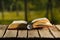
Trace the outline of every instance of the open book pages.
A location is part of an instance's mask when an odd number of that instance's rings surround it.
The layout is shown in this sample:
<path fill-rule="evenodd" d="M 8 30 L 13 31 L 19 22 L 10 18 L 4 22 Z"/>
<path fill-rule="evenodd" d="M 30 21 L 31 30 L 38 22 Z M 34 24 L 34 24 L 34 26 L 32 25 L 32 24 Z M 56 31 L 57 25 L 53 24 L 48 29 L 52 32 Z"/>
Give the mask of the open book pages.
<path fill-rule="evenodd" d="M 18 21 L 13 21 L 12 24 L 17 23 L 23 23 L 27 24 L 27 21 L 20 20 Z"/>
<path fill-rule="evenodd" d="M 42 27 L 46 27 L 53 26 L 47 18 L 39 18 L 37 19 L 36 19 L 31 22 L 32 24 L 31 26 L 30 23 L 27 27 L 27 29 L 38 28 Z"/>
<path fill-rule="evenodd" d="M 14 21 L 9 25 L 8 29 L 20 29 L 18 28 L 24 29 L 25 28 L 26 30 L 27 22 L 25 21 Z"/>
<path fill-rule="evenodd" d="M 9 25 L 8 29 L 15 29 L 20 28 L 24 29 L 25 28 L 30 29 L 37 28 L 46 27 L 53 26 L 47 18 L 37 18 L 39 19 L 35 19 L 27 25 L 28 22 L 27 21 L 19 20 L 20 21 L 16 20 L 18 21 L 14 21 Z"/>

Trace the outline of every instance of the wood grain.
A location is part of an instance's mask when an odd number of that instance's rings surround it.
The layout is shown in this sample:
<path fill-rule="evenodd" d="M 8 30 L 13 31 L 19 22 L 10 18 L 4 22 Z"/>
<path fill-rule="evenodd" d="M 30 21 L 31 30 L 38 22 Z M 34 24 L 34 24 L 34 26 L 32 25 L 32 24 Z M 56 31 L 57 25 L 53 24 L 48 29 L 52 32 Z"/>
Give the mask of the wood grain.
<path fill-rule="evenodd" d="M 55 37 L 56 38 L 60 38 L 60 30 L 59 32 L 55 26 L 50 28 L 49 28 L 51 32 Z"/>
<path fill-rule="evenodd" d="M 50 33 L 48 29 L 47 27 L 47 29 L 43 29 L 39 30 L 39 31 L 41 38 L 53 38 L 53 37 Z"/>
<path fill-rule="evenodd" d="M 32 38 L 36 37 L 40 38 L 39 37 L 37 30 L 28 30 L 28 38 Z"/>
<path fill-rule="evenodd" d="M 60 25 L 55 25 L 55 26 L 59 31 L 60 29 Z"/>
<path fill-rule="evenodd" d="M 8 25 L 0 25 L 0 37 L 2 37 Z"/>
<path fill-rule="evenodd" d="M 17 33 L 17 30 L 7 30 L 4 36 L 4 38 L 7 37 L 16 37 Z"/>
<path fill-rule="evenodd" d="M 19 30 L 18 35 L 18 37 L 23 38 L 27 38 L 27 30 Z"/>

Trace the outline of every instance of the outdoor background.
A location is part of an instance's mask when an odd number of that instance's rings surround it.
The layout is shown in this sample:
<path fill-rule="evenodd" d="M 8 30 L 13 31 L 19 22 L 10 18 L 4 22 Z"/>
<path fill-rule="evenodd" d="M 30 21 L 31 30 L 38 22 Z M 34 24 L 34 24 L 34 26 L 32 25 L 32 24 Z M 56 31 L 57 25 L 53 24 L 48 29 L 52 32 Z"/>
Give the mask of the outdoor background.
<path fill-rule="evenodd" d="M 54 24 L 60 24 L 60 0 L 53 0 L 51 1 L 52 5 L 52 7 L 53 8 L 49 9 L 50 6 L 46 6 L 49 4 L 49 0 L 27 0 L 27 17 L 28 21 L 31 21 L 37 18 L 39 18 L 48 17 L 48 18 L 50 21 L 53 20 Z M 17 20 L 25 20 L 25 2 L 24 4 L 25 0 L 0 0 L 0 24 L 10 24 L 12 21 Z M 47 16 L 47 14 L 48 14 L 48 15 Z M 52 18 L 52 19 L 51 20 L 51 18 Z"/>

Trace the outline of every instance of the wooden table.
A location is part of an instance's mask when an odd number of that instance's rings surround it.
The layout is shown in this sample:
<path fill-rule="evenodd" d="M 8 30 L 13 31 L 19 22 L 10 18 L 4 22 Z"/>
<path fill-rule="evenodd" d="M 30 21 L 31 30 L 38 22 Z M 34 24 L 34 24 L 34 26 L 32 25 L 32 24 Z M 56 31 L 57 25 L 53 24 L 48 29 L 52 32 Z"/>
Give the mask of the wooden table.
<path fill-rule="evenodd" d="M 14 37 L 15 38 L 60 38 L 60 25 L 54 25 L 54 27 L 51 27 L 42 29 L 38 29 L 26 30 L 7 30 L 8 25 L 0 25 L 0 38 L 10 38 Z"/>

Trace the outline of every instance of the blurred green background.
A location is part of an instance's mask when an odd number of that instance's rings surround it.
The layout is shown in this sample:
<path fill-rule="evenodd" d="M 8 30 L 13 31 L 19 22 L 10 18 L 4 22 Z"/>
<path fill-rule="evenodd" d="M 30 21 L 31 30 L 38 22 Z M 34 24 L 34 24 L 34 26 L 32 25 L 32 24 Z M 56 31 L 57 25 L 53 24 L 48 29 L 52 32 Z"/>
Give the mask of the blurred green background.
<path fill-rule="evenodd" d="M 50 13 L 51 15 L 50 10 L 47 16 L 46 14 L 47 12 L 47 4 L 49 3 L 48 0 L 27 0 L 27 14 L 28 18 L 27 16 L 28 21 L 31 21 L 37 18 L 42 18 L 48 16 L 49 20 L 51 21 L 51 19 L 53 17 L 54 23 L 55 24 L 60 24 L 60 0 L 52 0 L 52 12 L 53 16 L 51 18 L 51 16 Z M 12 21 L 17 20 L 25 20 L 25 13 L 24 6 L 25 8 L 24 4 L 24 0 L 0 0 L 0 24 L 10 24 Z"/>

